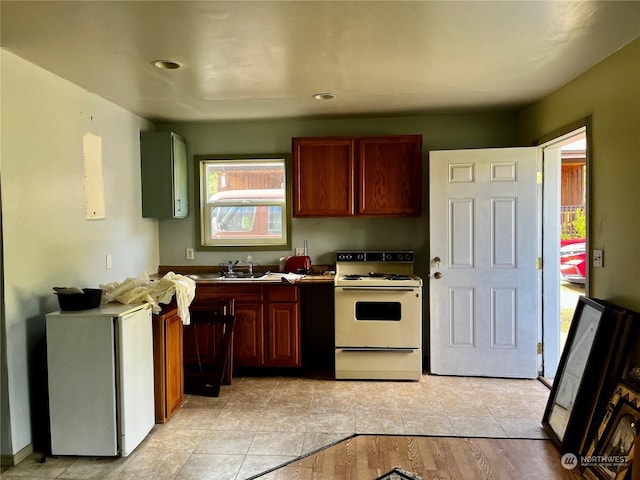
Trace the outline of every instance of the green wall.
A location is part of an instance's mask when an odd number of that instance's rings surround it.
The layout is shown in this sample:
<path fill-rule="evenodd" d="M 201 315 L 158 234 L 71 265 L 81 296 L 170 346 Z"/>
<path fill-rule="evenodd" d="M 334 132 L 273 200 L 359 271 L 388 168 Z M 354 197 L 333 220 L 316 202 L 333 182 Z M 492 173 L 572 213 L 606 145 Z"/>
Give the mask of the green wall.
<path fill-rule="evenodd" d="M 590 268 L 590 296 L 612 301 L 628 308 L 640 311 L 640 86 L 640 38 L 546 98 L 521 111 L 518 116 L 519 141 L 523 144 L 529 144 L 590 115 L 592 121 L 591 178 L 589 223 L 591 249 L 604 249 L 604 268 Z"/>
<path fill-rule="evenodd" d="M 293 219 L 292 232 L 292 248 L 301 247 L 304 240 L 308 240 L 310 255 L 314 264 L 334 264 L 334 251 L 341 249 L 407 248 L 416 251 L 418 273 L 425 277 L 428 254 L 428 211 L 427 198 L 428 150 L 512 146 L 516 140 L 515 113 L 500 112 L 479 114 L 360 118 L 338 119 L 272 120 L 246 122 L 157 124 L 157 130 L 172 130 L 186 138 L 189 156 L 206 154 L 291 153 L 291 137 L 306 136 L 400 134 L 421 134 L 423 138 L 423 215 L 419 218 L 366 219 L 362 218 L 306 219 Z M 255 261 L 264 264 L 277 264 L 279 256 L 290 255 L 290 251 L 248 252 L 196 252 L 195 261 L 185 260 L 185 248 L 195 246 L 195 209 L 191 208 L 187 219 L 160 221 L 160 264 L 165 265 L 216 265 L 231 258 L 244 258 L 250 253 Z M 196 205 L 194 191 L 193 164 L 190 160 L 189 170 L 190 186 L 190 206 Z"/>

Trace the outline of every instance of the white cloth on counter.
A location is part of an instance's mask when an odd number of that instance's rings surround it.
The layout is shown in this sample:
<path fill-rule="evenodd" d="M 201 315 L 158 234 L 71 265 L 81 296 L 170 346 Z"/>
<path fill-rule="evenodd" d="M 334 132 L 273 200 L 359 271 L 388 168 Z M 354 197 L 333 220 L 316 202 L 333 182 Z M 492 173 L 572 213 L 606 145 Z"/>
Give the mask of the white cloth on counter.
<path fill-rule="evenodd" d="M 269 272 L 268 276 L 273 277 L 280 277 L 282 281 L 282 282 L 286 282 L 291 284 L 298 283 L 301 279 L 305 277 L 306 276 L 302 274 L 286 273 L 277 273 Z"/>
<path fill-rule="evenodd" d="M 105 302 L 117 301 L 124 304 L 141 303 L 145 302 L 151 304 L 153 313 L 158 313 L 162 310 L 159 304 L 169 304 L 175 294 L 178 308 L 178 313 L 185 325 L 190 325 L 189 307 L 195 296 L 196 282 L 190 278 L 173 272 L 169 272 L 157 281 L 152 281 L 147 273 L 143 272 L 136 278 L 128 278 L 122 282 L 113 282 L 99 287 L 104 291 L 103 298 Z"/>

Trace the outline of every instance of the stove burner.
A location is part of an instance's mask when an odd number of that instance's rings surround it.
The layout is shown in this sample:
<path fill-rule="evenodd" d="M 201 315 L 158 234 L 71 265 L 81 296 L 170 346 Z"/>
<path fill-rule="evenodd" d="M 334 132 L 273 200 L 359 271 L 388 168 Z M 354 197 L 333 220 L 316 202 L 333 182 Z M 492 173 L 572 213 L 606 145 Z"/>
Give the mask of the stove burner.
<path fill-rule="evenodd" d="M 406 275 L 391 273 L 385 273 L 371 272 L 367 275 L 370 277 L 377 278 L 383 278 L 389 280 L 410 280 L 411 278 L 410 276 Z"/>
<path fill-rule="evenodd" d="M 345 280 L 358 280 L 362 278 L 362 275 L 356 274 L 351 274 L 347 275 L 344 275 L 343 278 Z"/>
<path fill-rule="evenodd" d="M 410 276 L 404 275 L 395 274 L 387 277 L 385 277 L 389 280 L 410 280 L 411 278 Z"/>

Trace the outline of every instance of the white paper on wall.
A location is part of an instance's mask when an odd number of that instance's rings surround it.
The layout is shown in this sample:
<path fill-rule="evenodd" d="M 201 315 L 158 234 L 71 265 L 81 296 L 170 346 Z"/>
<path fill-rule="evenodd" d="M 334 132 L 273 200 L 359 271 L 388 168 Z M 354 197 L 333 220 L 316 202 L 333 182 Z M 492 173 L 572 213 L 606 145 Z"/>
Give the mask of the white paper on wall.
<path fill-rule="evenodd" d="M 102 141 L 101 137 L 90 133 L 86 133 L 83 138 L 83 154 L 84 164 L 85 194 L 86 200 L 85 213 L 87 219 L 101 219 L 105 218 L 104 182 L 102 164 Z"/>

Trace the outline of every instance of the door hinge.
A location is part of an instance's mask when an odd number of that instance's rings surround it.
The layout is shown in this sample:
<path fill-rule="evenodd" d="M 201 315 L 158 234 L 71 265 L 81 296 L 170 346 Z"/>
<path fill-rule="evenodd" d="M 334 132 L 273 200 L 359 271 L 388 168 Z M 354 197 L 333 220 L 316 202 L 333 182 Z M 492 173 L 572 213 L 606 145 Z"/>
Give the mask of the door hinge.
<path fill-rule="evenodd" d="M 539 342 L 537 344 L 537 354 L 540 355 L 542 354 L 542 344 L 543 343 Z"/>
<path fill-rule="evenodd" d="M 537 174 L 536 181 L 538 185 L 542 184 L 543 182 L 543 172 L 539 171 L 541 172 L 536 172 Z"/>
<path fill-rule="evenodd" d="M 537 257 L 536 260 L 536 270 L 542 270 L 542 259 L 541 257 Z"/>

